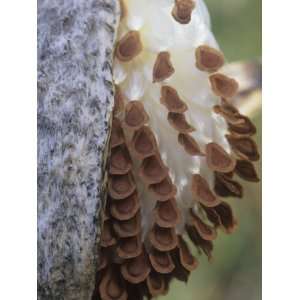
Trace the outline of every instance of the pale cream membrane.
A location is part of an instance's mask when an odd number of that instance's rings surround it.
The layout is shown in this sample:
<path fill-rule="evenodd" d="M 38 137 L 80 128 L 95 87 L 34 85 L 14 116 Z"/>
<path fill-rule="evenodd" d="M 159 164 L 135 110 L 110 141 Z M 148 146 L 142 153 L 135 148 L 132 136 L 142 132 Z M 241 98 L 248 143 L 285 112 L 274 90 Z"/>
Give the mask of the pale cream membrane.
<path fill-rule="evenodd" d="M 182 233 L 189 209 L 196 205 L 191 192 L 192 175 L 197 173 L 206 179 L 213 191 L 213 172 L 207 166 L 206 158 L 187 154 L 184 149 L 178 142 L 178 133 L 167 121 L 168 110 L 160 103 L 162 85 L 169 85 L 175 88 L 189 108 L 185 113 L 186 119 L 196 130 L 191 133 L 203 151 L 207 143 L 214 142 L 220 145 L 230 154 L 230 147 L 224 135 L 227 133 L 227 126 L 224 119 L 213 112 L 213 106 L 220 103 L 220 99 L 213 94 L 209 81 L 209 73 L 200 71 L 196 66 L 195 49 L 203 44 L 215 48 L 220 49 L 211 30 L 209 14 L 203 0 L 195 0 L 195 8 L 192 12 L 191 21 L 187 24 L 180 24 L 172 16 L 172 10 L 174 6 L 174 0 L 123 0 L 127 12 L 120 22 L 118 40 L 122 38 L 128 31 L 135 30 L 139 31 L 143 49 L 141 53 L 129 62 L 121 62 L 115 57 L 113 70 L 115 83 L 120 86 L 123 93 L 129 101 L 136 100 L 142 101 L 146 111 L 150 117 L 149 124 L 156 136 L 162 158 L 169 169 L 170 175 L 178 190 L 176 197 L 177 204 L 182 214 L 182 221 L 177 227 L 177 232 Z M 144 237 L 152 225 L 153 221 L 151 212 L 154 208 L 156 201 L 141 181 L 136 177 L 142 208 L 142 222 Z M 157 55 L 161 51 L 168 51 L 171 56 L 171 61 L 175 71 L 169 78 L 161 82 L 153 83 L 153 68 Z"/>

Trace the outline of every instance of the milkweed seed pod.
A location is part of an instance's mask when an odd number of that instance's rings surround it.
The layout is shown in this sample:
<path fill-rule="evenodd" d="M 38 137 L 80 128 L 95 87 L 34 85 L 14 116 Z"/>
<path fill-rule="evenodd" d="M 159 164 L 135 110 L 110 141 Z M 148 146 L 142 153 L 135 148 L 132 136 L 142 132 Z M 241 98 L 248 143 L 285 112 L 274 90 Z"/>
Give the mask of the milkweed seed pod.
<path fill-rule="evenodd" d="M 217 237 L 217 230 L 222 229 L 229 234 L 234 230 L 237 223 L 226 197 L 243 197 L 243 189 L 239 179 L 255 182 L 259 180 L 253 164 L 259 157 L 256 145 L 252 138 L 256 131 L 255 126 L 230 103 L 238 90 L 238 82 L 222 72 L 224 57 L 210 29 L 209 15 L 202 0 L 122 0 L 122 12 L 115 51 L 113 72 L 115 84 L 115 96 L 108 168 L 108 195 L 102 232 L 100 273 L 97 290 L 98 298 L 105 300 L 150 298 L 166 294 L 172 279 L 187 281 L 190 273 L 197 267 L 198 261 L 191 253 L 186 240 L 190 239 L 197 249 L 211 259 L 213 249 L 213 242 Z"/>

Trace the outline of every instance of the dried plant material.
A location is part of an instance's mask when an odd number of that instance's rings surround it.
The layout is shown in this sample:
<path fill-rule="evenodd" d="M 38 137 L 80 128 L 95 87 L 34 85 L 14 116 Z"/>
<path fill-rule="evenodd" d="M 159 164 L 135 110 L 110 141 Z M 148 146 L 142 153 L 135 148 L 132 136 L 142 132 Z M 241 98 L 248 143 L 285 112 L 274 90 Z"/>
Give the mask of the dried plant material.
<path fill-rule="evenodd" d="M 171 126 L 176 130 L 182 133 L 189 133 L 194 131 L 196 129 L 190 125 L 186 120 L 185 115 L 181 113 L 177 113 L 169 112 L 168 115 L 168 120 Z"/>
<path fill-rule="evenodd" d="M 196 269 L 198 265 L 198 263 L 194 256 L 191 253 L 190 249 L 189 249 L 187 244 L 181 236 L 178 236 L 178 246 L 180 261 L 181 265 L 188 271 L 190 272 Z"/>
<path fill-rule="evenodd" d="M 162 180 L 162 181 L 155 184 L 151 184 L 149 187 L 150 190 L 154 193 L 155 197 L 158 201 L 166 201 L 171 198 L 172 198 L 176 195 L 177 191 L 177 189 L 175 185 L 172 182 L 171 178 L 168 175 L 167 177 Z"/>
<path fill-rule="evenodd" d="M 172 65 L 172 63 L 170 57 L 170 53 L 166 51 L 161 51 L 163 52 L 158 53 L 153 69 L 153 83 L 158 82 L 160 82 L 168 78 L 173 74 L 175 70 Z"/>
<path fill-rule="evenodd" d="M 156 273 L 152 272 L 151 272 L 147 278 L 146 282 L 147 286 L 148 289 L 151 296 L 156 297 L 165 293 L 166 287 L 164 277 Z"/>
<path fill-rule="evenodd" d="M 166 107 L 169 112 L 179 113 L 183 113 L 187 110 L 187 106 L 184 101 L 180 98 L 176 90 L 170 86 L 162 86 L 161 91 L 161 95 L 160 102 Z"/>
<path fill-rule="evenodd" d="M 125 107 L 125 99 L 123 94 L 119 86 L 117 85 L 115 85 L 114 103 L 113 111 L 113 115 L 116 116 L 117 116 L 123 112 Z"/>
<path fill-rule="evenodd" d="M 114 118 L 112 122 L 111 139 L 110 137 L 111 148 L 113 148 L 120 145 L 124 143 L 124 135 L 123 130 L 121 126 L 121 122 L 116 118 Z"/>
<path fill-rule="evenodd" d="M 249 137 L 238 137 L 231 135 L 226 135 L 227 139 L 231 146 L 233 150 L 240 158 L 252 161 L 256 161 L 259 160 L 260 156 L 258 152 L 257 146 L 255 142 Z"/>
<path fill-rule="evenodd" d="M 224 62 L 224 57 L 222 53 L 218 50 L 206 45 L 203 45 L 196 48 L 195 52 L 196 62 L 196 66 L 200 71 L 215 72 L 217 71 L 223 66 Z"/>
<path fill-rule="evenodd" d="M 121 272 L 124 279 L 133 284 L 137 284 L 143 282 L 148 276 L 151 270 L 150 267 L 149 262 L 147 256 L 146 258 L 145 250 L 143 250 L 143 251 L 139 256 L 129 260 L 127 260 L 122 264 L 121 268 Z"/>
<path fill-rule="evenodd" d="M 129 31 L 121 40 L 117 42 L 115 54 L 118 59 L 123 62 L 128 62 L 130 61 L 138 55 L 142 50 L 142 44 L 140 39 L 140 35 L 138 31 Z"/>
<path fill-rule="evenodd" d="M 125 174 L 129 172 L 132 166 L 132 165 L 129 154 L 127 148 L 121 145 L 112 148 L 111 153 L 109 169 L 109 173 L 113 175 L 121 175 Z"/>
<path fill-rule="evenodd" d="M 136 130 L 143 126 L 144 124 L 148 122 L 149 118 L 146 112 L 142 103 L 143 102 L 137 101 L 131 101 L 126 105 L 125 110 L 125 117 L 124 121 L 126 126 L 132 130 Z"/>
<path fill-rule="evenodd" d="M 120 239 L 119 244 L 119 245 L 117 248 L 117 253 L 119 257 L 123 259 L 127 259 L 134 258 L 142 254 L 142 245 L 140 236 L 133 236 L 135 237 L 131 237 Z"/>
<path fill-rule="evenodd" d="M 219 204 L 220 200 L 216 197 L 209 187 L 209 186 L 205 178 L 198 174 L 194 174 L 192 178 L 192 192 L 195 199 L 196 200 L 208 207 L 213 207 Z"/>
<path fill-rule="evenodd" d="M 237 163 L 235 169 L 235 173 L 243 179 L 252 182 L 259 182 L 260 179 L 259 178 L 256 171 L 254 166 L 253 163 L 250 162 L 246 160 L 237 160 Z"/>
<path fill-rule="evenodd" d="M 103 247 L 105 248 L 116 244 L 116 240 L 113 234 L 111 226 L 110 220 L 108 220 L 104 222 L 101 235 L 101 247 Z"/>
<path fill-rule="evenodd" d="M 229 131 L 233 134 L 251 136 L 255 134 L 256 134 L 256 128 L 255 126 L 248 117 L 240 115 L 238 118 L 238 121 L 240 122 L 234 123 L 228 122 L 228 127 Z"/>
<path fill-rule="evenodd" d="M 140 175 L 147 184 L 152 184 L 160 182 L 167 176 L 168 172 L 168 170 L 164 165 L 162 161 L 158 155 L 153 155 L 144 159 L 140 169 Z"/>
<path fill-rule="evenodd" d="M 226 98 L 230 98 L 236 95 L 236 94 L 238 90 L 238 85 L 237 81 L 231 78 L 230 78 L 223 74 L 219 73 L 217 73 L 210 75 L 209 78 L 213 92 L 218 96 Z"/>
<path fill-rule="evenodd" d="M 107 267 L 108 263 L 108 255 L 106 251 L 104 251 L 108 248 L 104 248 L 100 249 L 100 259 L 99 264 L 98 271 L 104 270 Z"/>
<path fill-rule="evenodd" d="M 174 270 L 175 266 L 169 253 L 167 252 L 163 252 L 153 249 L 151 253 L 149 254 L 149 258 L 152 266 L 155 271 L 162 274 L 168 274 L 172 272 Z"/>
<path fill-rule="evenodd" d="M 240 119 L 240 115 L 238 112 L 234 111 L 233 111 L 226 105 L 215 105 L 213 108 L 214 112 L 221 115 L 228 123 L 232 124 L 236 124 L 243 123 L 243 121 L 244 120 Z"/>
<path fill-rule="evenodd" d="M 123 238 L 130 237 L 137 235 L 141 230 L 141 217 L 139 211 L 135 216 L 128 220 L 121 221 L 117 220 L 113 223 L 113 227 L 114 231 L 119 238 Z"/>
<path fill-rule="evenodd" d="M 127 220 L 131 218 L 136 214 L 140 207 L 140 205 L 137 194 L 135 191 L 133 194 L 132 194 L 128 197 L 124 199 L 115 201 L 110 200 L 111 204 L 110 211 L 112 216 L 118 220 Z"/>
<path fill-rule="evenodd" d="M 221 197 L 235 197 L 242 198 L 243 196 L 243 188 L 241 184 L 227 176 L 226 174 L 216 172 L 215 175 L 215 184 L 214 189 L 217 195 Z"/>
<path fill-rule="evenodd" d="M 217 235 L 217 234 L 216 230 L 205 223 L 194 213 L 192 211 L 191 216 L 191 223 L 194 227 L 200 236 L 205 240 L 211 241 L 216 239 Z"/>
<path fill-rule="evenodd" d="M 127 10 L 126 6 L 124 2 L 124 0 L 120 0 L 120 14 L 121 12 L 120 16 L 120 20 L 121 20 L 127 16 Z"/>
<path fill-rule="evenodd" d="M 230 156 L 221 146 L 215 143 L 210 143 L 206 145 L 206 155 L 207 163 L 210 169 L 214 171 L 222 172 L 223 173 L 227 173 L 233 170 L 234 170 L 235 165 L 236 163 L 235 159 Z"/>
<path fill-rule="evenodd" d="M 144 159 L 146 157 L 153 155 L 157 150 L 157 145 L 154 134 L 148 126 L 144 126 L 139 129 L 139 130 L 135 132 L 132 142 L 133 148 L 140 159 Z"/>
<path fill-rule="evenodd" d="M 180 213 L 177 207 L 176 202 L 174 198 L 173 198 L 163 202 L 158 202 L 154 213 L 154 217 L 156 222 L 159 226 L 168 228 L 169 227 L 174 227 L 179 223 L 180 219 Z"/>
<path fill-rule="evenodd" d="M 100 286 L 99 287 L 99 292 L 102 300 L 127 300 L 128 296 L 126 291 L 124 287 L 124 284 L 118 276 L 117 272 L 107 271 L 101 280 Z"/>
<path fill-rule="evenodd" d="M 190 135 L 188 134 L 180 133 L 178 136 L 178 142 L 183 146 L 185 151 L 190 155 L 195 156 L 203 156 L 205 155 L 201 150 L 195 139 Z"/>
<path fill-rule="evenodd" d="M 126 198 L 131 195 L 134 191 L 136 187 L 132 177 L 129 173 L 124 175 L 113 175 L 109 177 L 108 184 L 108 190 L 109 194 L 112 198 L 117 200 Z"/>
<path fill-rule="evenodd" d="M 195 3 L 194 0 L 175 0 L 175 4 L 172 11 L 172 15 L 176 21 L 182 24 L 188 24 L 191 20 L 191 16 L 192 12 L 195 7 Z"/>
<path fill-rule="evenodd" d="M 225 202 L 222 202 L 222 203 L 215 207 L 214 208 L 215 212 L 219 215 L 221 223 L 221 224 L 227 233 L 232 233 L 236 227 L 237 224 L 235 219 L 233 215 L 232 209 L 231 209 L 230 205 Z"/>
<path fill-rule="evenodd" d="M 160 251 L 169 251 L 173 249 L 177 246 L 177 237 L 174 228 L 165 228 L 155 225 L 149 234 L 149 239 L 151 243 L 154 248 Z"/>

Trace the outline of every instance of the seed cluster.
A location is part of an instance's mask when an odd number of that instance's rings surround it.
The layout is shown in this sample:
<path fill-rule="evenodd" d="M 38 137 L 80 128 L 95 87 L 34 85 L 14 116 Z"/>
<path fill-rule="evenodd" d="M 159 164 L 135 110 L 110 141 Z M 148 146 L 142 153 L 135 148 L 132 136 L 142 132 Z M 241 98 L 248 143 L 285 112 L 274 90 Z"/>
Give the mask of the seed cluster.
<path fill-rule="evenodd" d="M 159 91 L 157 102 L 161 109 L 153 110 L 148 103 L 137 98 L 128 97 L 128 89 L 135 91 L 133 87 L 122 84 L 115 84 L 115 103 L 113 115 L 108 172 L 108 194 L 100 247 L 101 258 L 94 298 L 105 300 L 150 298 L 166 294 L 173 278 L 187 282 L 190 273 L 199 265 L 188 246 L 187 237 L 199 252 L 203 252 L 209 259 L 212 257 L 213 243 L 217 236 L 218 228 L 230 234 L 237 224 L 231 208 L 224 198 L 229 197 L 243 197 L 243 186 L 235 179 L 236 175 L 244 180 L 255 182 L 259 181 L 253 162 L 258 160 L 259 156 L 256 145 L 251 137 L 257 132 L 249 118 L 243 115 L 230 103 L 230 99 L 237 93 L 238 83 L 221 72 L 225 57 L 219 50 L 208 44 L 202 44 L 194 48 L 194 67 L 205 75 L 210 85 L 210 91 L 204 90 L 203 94 L 208 98 L 211 92 L 219 99 L 218 104 L 199 107 L 199 112 L 204 111 L 224 121 L 226 131 L 217 131 L 223 139 L 208 140 L 203 137 L 196 122 L 190 122 L 190 116 L 198 112 L 190 109 L 191 102 L 186 96 L 182 97 L 172 79 L 181 70 L 177 69 L 170 50 L 158 50 L 154 60 L 148 84 L 144 89 Z M 141 56 L 148 53 L 144 44 L 142 31 L 130 29 L 123 33 L 118 40 L 115 51 L 115 59 L 122 68 L 129 73 L 133 67 L 143 68 Z M 172 156 L 180 147 L 190 161 L 201 163 L 201 167 L 195 170 L 180 163 L 182 158 L 178 156 L 177 161 L 169 161 L 162 148 L 170 144 L 169 140 L 158 139 L 160 130 L 153 121 L 154 114 L 161 115 L 163 110 L 167 111 L 165 121 L 169 126 L 160 129 L 177 138 L 172 145 Z M 194 0 L 176 0 L 169 11 L 173 21 L 187 27 L 193 16 L 200 9 Z M 123 19 L 132 11 L 123 0 Z M 179 179 L 175 169 L 186 176 Z M 208 175 L 213 174 L 213 185 Z M 192 79 L 186 78 L 187 83 Z"/>

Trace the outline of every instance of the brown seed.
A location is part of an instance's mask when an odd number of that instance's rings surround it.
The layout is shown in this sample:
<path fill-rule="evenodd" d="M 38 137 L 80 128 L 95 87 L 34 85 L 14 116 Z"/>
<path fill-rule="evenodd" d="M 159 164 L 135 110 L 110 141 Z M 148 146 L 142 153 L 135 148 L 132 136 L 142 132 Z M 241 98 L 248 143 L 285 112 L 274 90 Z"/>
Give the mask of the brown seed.
<path fill-rule="evenodd" d="M 153 249 L 149 255 L 149 258 L 152 266 L 156 272 L 163 274 L 168 274 L 172 272 L 174 270 L 175 266 L 169 253 L 167 252 L 163 252 Z"/>
<path fill-rule="evenodd" d="M 160 82 L 168 78 L 173 74 L 175 70 L 172 64 L 170 57 L 170 53 L 166 51 L 164 51 L 159 53 L 158 53 L 153 69 L 153 83 L 158 82 Z"/>
<path fill-rule="evenodd" d="M 144 181 L 148 184 L 152 184 L 160 182 L 167 176 L 168 172 L 168 170 L 164 165 L 158 154 L 145 158 L 143 161 L 140 170 L 140 175 Z"/>
<path fill-rule="evenodd" d="M 129 172 L 132 166 L 129 154 L 127 148 L 121 145 L 120 146 L 116 146 L 116 147 L 111 149 L 111 153 L 109 169 L 109 173 L 113 175 L 120 175 L 125 174 Z"/>
<path fill-rule="evenodd" d="M 131 237 L 137 235 L 141 230 L 141 217 L 139 211 L 135 216 L 128 220 L 121 221 L 117 220 L 116 219 L 113 223 L 113 228 L 117 236 L 121 238 Z"/>
<path fill-rule="evenodd" d="M 175 0 L 175 4 L 173 9 L 172 11 L 172 15 L 176 21 L 182 24 L 187 24 L 190 22 L 191 18 L 192 11 L 195 7 L 195 4 L 193 0 Z"/>
<path fill-rule="evenodd" d="M 190 249 L 189 249 L 187 244 L 181 236 L 178 236 L 178 245 L 180 261 L 181 265 L 188 271 L 192 271 L 196 269 L 198 265 L 198 263 L 194 256 L 191 254 Z"/>
<path fill-rule="evenodd" d="M 163 86 L 161 89 L 161 95 L 160 102 L 167 108 L 169 112 L 179 113 L 183 113 L 187 110 L 187 106 L 183 100 L 181 100 L 176 90 L 170 86 Z"/>
<path fill-rule="evenodd" d="M 203 45 L 198 47 L 195 51 L 196 62 L 196 66 L 200 71 L 214 72 L 221 68 L 223 66 L 224 62 L 224 58 L 223 54 L 219 51 L 213 48 L 206 45 Z"/>
<path fill-rule="evenodd" d="M 124 143 L 124 136 L 120 121 L 116 118 L 114 118 L 112 122 L 111 138 L 110 139 L 111 144 L 111 148 L 113 148 L 120 145 Z"/>
<path fill-rule="evenodd" d="M 241 119 L 240 118 L 241 115 L 237 112 L 235 112 L 228 108 L 226 104 L 226 106 L 221 105 L 217 105 L 213 107 L 214 112 L 221 115 L 228 123 L 232 124 L 236 124 L 243 123 L 243 120 Z"/>
<path fill-rule="evenodd" d="M 121 273 L 125 279 L 131 283 L 136 284 L 143 282 L 148 276 L 151 270 L 150 267 L 149 262 L 147 258 L 144 250 L 139 256 L 132 259 L 127 260 L 122 264 L 121 269 Z"/>
<path fill-rule="evenodd" d="M 116 244 L 116 240 L 114 236 L 113 235 L 111 227 L 110 220 L 108 220 L 104 222 L 102 230 L 101 239 L 101 247 L 108 247 Z"/>
<path fill-rule="evenodd" d="M 179 223 L 180 219 L 180 213 L 177 207 L 177 205 L 175 199 L 173 198 L 163 202 L 158 202 L 154 212 L 155 220 L 156 222 L 159 226 L 168 228 L 169 227 L 174 227 Z"/>
<path fill-rule="evenodd" d="M 117 253 L 119 257 L 123 259 L 127 259 L 134 258 L 138 256 L 142 253 L 142 244 L 140 236 L 135 236 L 131 237 L 125 238 L 119 240 L 119 244 L 117 248 Z"/>
<path fill-rule="evenodd" d="M 199 146 L 194 138 L 188 134 L 180 133 L 178 136 L 178 142 L 183 146 L 185 151 L 190 155 L 195 156 L 203 156 L 205 155 L 201 150 Z"/>
<path fill-rule="evenodd" d="M 210 143 L 206 145 L 206 155 L 207 163 L 210 169 L 214 171 L 216 171 L 224 173 L 230 172 L 235 169 L 234 168 L 236 163 L 235 159 L 228 154 L 221 146 L 215 143 Z"/>
<path fill-rule="evenodd" d="M 168 115 L 168 121 L 173 128 L 178 131 L 182 133 L 189 133 L 195 130 L 186 120 L 185 115 L 181 113 L 177 113 L 169 112 Z"/>
<path fill-rule="evenodd" d="M 211 75 L 210 74 L 209 78 L 213 92 L 218 96 L 220 96 L 226 98 L 230 98 L 236 95 L 236 94 L 238 90 L 238 84 L 235 80 L 224 75 L 220 73 L 216 73 Z"/>
<path fill-rule="evenodd" d="M 216 239 L 217 235 L 217 234 L 216 230 L 205 223 L 194 213 L 192 211 L 191 216 L 192 224 L 195 228 L 200 236 L 205 240 L 207 240 L 211 241 Z"/>
<path fill-rule="evenodd" d="M 192 178 L 192 192 L 195 199 L 196 200 L 208 207 L 213 207 L 219 204 L 220 200 L 216 197 L 212 191 L 211 191 L 207 182 L 203 177 L 198 174 L 194 174 Z"/>
<path fill-rule="evenodd" d="M 115 201 L 111 200 L 111 204 L 110 211 L 112 216 L 118 220 L 127 220 L 131 218 L 136 214 L 140 207 L 140 205 L 138 197 L 136 192 L 135 192 L 128 197 L 124 199 Z"/>
<path fill-rule="evenodd" d="M 113 175 L 109 177 L 108 184 L 108 190 L 109 194 L 112 198 L 117 200 L 126 198 L 132 194 L 134 192 L 135 188 L 135 184 L 133 180 L 132 175 L 128 173 L 129 174 L 121 175 Z"/>
<path fill-rule="evenodd" d="M 146 282 L 149 292 L 152 297 L 156 297 L 160 295 L 164 294 L 164 293 L 166 289 L 165 281 L 163 276 L 153 272 L 151 272 L 147 278 Z"/>
<path fill-rule="evenodd" d="M 215 172 L 215 184 L 214 189 L 217 195 L 221 197 L 235 197 L 242 198 L 243 196 L 243 188 L 241 184 L 240 184 L 236 181 L 232 179 L 228 176 L 226 174 L 222 173 Z"/>
<path fill-rule="evenodd" d="M 127 62 L 131 60 L 139 54 L 142 50 L 142 44 L 140 38 L 139 32 L 137 31 L 129 31 L 121 40 L 117 42 L 116 47 L 116 53 L 115 51 L 116 56 L 119 60 L 123 62 Z"/>
<path fill-rule="evenodd" d="M 149 118 L 147 114 L 141 101 L 131 101 L 126 105 L 125 110 L 125 118 L 124 120 L 127 127 L 133 130 L 137 130 L 141 127 L 146 123 L 148 122 Z"/>
<path fill-rule="evenodd" d="M 219 215 L 221 223 L 223 227 L 227 233 L 232 233 L 236 227 L 237 223 L 233 215 L 233 213 L 231 207 L 228 203 L 224 202 L 223 202 L 218 205 L 219 206 L 214 207 L 215 212 Z"/>
<path fill-rule="evenodd" d="M 151 243 L 154 248 L 160 251 L 169 251 L 173 249 L 177 246 L 177 237 L 175 233 L 175 229 L 173 228 L 165 228 L 155 225 L 153 229 L 151 231 L 149 235 L 149 239 Z"/>
<path fill-rule="evenodd" d="M 105 274 L 101 280 L 99 287 L 99 292 L 102 300 L 127 300 L 128 296 L 125 289 L 124 290 L 124 285 L 118 277 L 118 274 L 109 270 Z"/>
<path fill-rule="evenodd" d="M 256 171 L 254 166 L 253 163 L 250 162 L 246 160 L 237 160 L 237 163 L 235 169 L 235 173 L 243 179 L 252 182 L 259 182 L 260 179 L 259 178 Z"/>
<path fill-rule="evenodd" d="M 171 198 L 172 198 L 176 195 L 177 191 L 177 189 L 175 185 L 172 182 L 171 178 L 168 176 L 165 178 L 160 182 L 155 184 L 151 184 L 149 187 L 150 190 L 154 193 L 155 197 L 158 201 L 166 201 Z"/>
<path fill-rule="evenodd" d="M 135 132 L 132 142 L 133 148 L 140 159 L 144 159 L 146 157 L 153 155 L 157 150 L 157 145 L 155 137 L 151 129 L 147 126 L 142 126 L 139 130 Z"/>
<path fill-rule="evenodd" d="M 123 112 L 124 110 L 125 105 L 125 101 L 124 96 L 119 86 L 117 85 L 115 85 L 114 105 L 113 112 L 114 116 L 116 116 Z"/>
<path fill-rule="evenodd" d="M 238 137 L 231 135 L 226 135 L 226 137 L 232 148 L 232 149 L 240 158 L 252 161 L 256 161 L 259 160 L 260 156 L 258 152 L 256 143 L 249 137 Z"/>
<path fill-rule="evenodd" d="M 238 118 L 238 122 L 236 123 L 234 123 L 228 122 L 228 128 L 230 132 L 234 134 L 241 135 L 251 136 L 255 134 L 256 132 L 256 128 L 255 126 L 248 117 L 240 115 Z"/>

